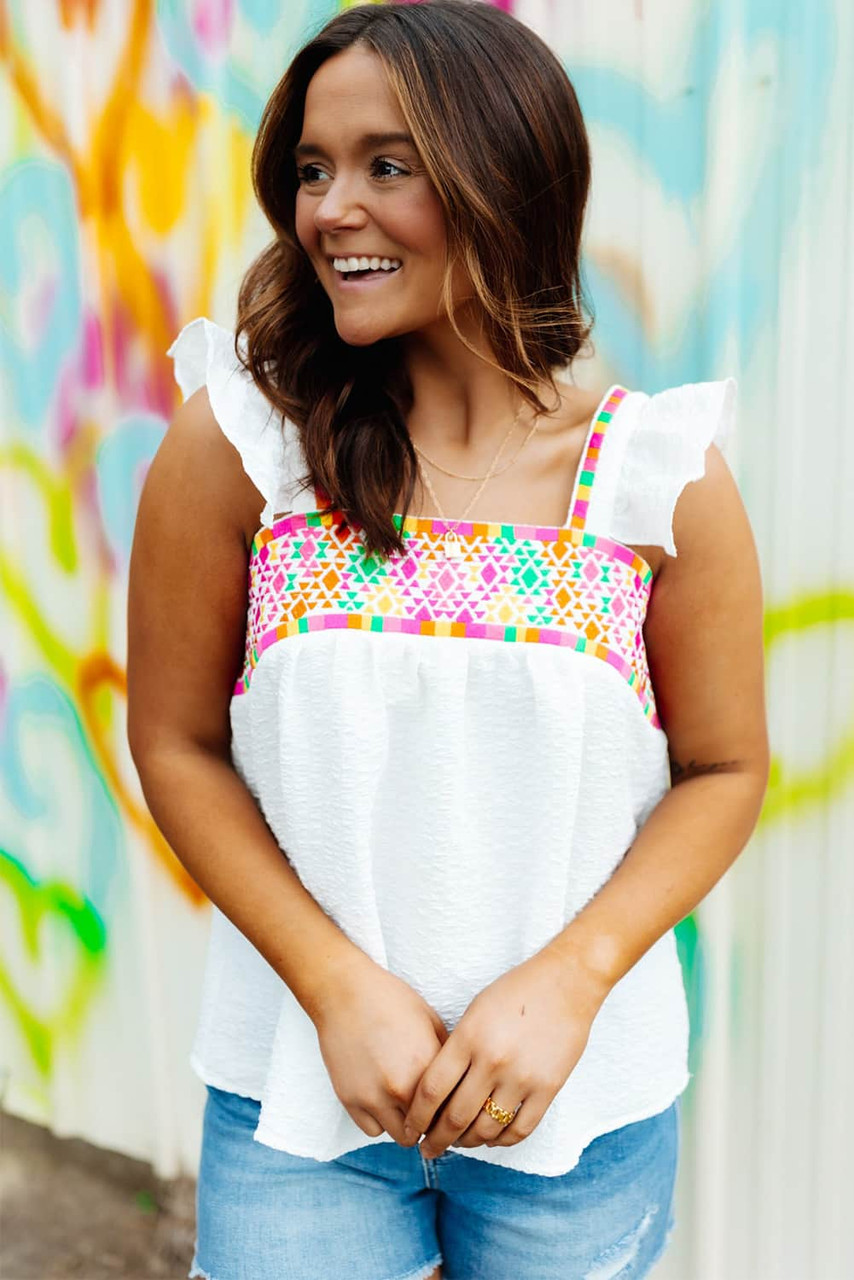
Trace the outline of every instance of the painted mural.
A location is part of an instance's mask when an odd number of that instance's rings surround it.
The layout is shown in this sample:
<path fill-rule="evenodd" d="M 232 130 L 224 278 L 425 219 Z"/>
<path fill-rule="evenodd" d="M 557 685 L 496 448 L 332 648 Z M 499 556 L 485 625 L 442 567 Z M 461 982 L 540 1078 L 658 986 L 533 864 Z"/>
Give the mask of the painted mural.
<path fill-rule="evenodd" d="M 187 1065 L 206 939 L 208 904 L 161 837 L 147 811 L 125 741 L 125 607 L 129 551 L 144 472 L 180 399 L 166 350 L 183 323 L 201 313 L 231 327 L 239 275 L 267 237 L 248 182 L 251 143 L 263 103 L 296 47 L 344 4 L 321 0 L 0 0 L 0 1101 L 13 1113 L 151 1161 L 162 1175 L 196 1171 L 203 1089 Z M 750 514 L 762 558 L 773 768 L 763 816 L 749 850 L 678 934 L 693 1023 L 678 1248 L 668 1263 L 675 1277 L 833 1278 L 843 1274 L 843 1187 L 854 1185 L 854 1116 L 841 1064 L 854 1055 L 851 1009 L 854 798 L 854 458 L 849 424 L 854 358 L 854 168 L 854 10 L 842 0 L 783 6 L 768 0 L 506 0 L 559 51 L 578 91 L 593 142 L 594 182 L 584 269 L 596 312 L 595 367 L 579 375 L 589 384 L 616 381 L 651 392 L 683 382 L 736 375 L 740 417 L 728 456 Z"/>

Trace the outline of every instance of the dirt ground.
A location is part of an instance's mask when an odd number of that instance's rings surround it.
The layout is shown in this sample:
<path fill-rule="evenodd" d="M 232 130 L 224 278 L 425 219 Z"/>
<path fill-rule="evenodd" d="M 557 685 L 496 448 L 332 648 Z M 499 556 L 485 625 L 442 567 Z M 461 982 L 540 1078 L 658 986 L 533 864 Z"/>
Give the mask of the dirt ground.
<path fill-rule="evenodd" d="M 97 1148 L 79 1139 L 59 1139 L 43 1128 L 0 1111 L 0 1278 L 10 1280 L 186 1280 L 192 1259 L 195 1223 L 195 1180 L 186 1178 L 166 1182 L 153 1174 L 150 1164 Z"/>

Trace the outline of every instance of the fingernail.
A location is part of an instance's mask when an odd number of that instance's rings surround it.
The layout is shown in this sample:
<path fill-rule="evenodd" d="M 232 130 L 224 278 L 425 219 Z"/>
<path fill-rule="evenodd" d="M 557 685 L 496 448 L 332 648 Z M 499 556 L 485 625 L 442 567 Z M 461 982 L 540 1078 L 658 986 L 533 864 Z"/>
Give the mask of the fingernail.
<path fill-rule="evenodd" d="M 404 1124 L 404 1136 L 408 1142 L 414 1137 L 414 1131 L 409 1124 Z"/>
<path fill-rule="evenodd" d="M 430 1148 L 423 1144 L 421 1145 L 420 1152 L 423 1158 L 428 1159 L 433 1158 L 433 1152 Z"/>

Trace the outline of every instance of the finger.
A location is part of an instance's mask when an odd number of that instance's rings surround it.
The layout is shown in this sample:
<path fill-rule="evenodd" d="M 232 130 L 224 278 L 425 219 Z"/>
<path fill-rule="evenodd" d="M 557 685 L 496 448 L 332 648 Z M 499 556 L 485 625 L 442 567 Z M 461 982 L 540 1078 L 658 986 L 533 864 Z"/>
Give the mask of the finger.
<path fill-rule="evenodd" d="M 426 1158 L 434 1158 L 444 1152 L 448 1146 L 457 1141 L 460 1135 L 476 1122 L 484 1102 L 490 1092 L 488 1075 L 472 1069 L 452 1093 L 433 1127 L 427 1131 L 420 1148 L 421 1154 Z"/>
<path fill-rule="evenodd" d="M 438 1038 L 441 1045 L 444 1045 L 450 1034 L 439 1014 L 434 1010 L 432 1010 L 431 1019 Z"/>
<path fill-rule="evenodd" d="M 460 1041 L 451 1035 L 425 1070 L 414 1092 L 405 1120 L 405 1126 L 416 1141 L 430 1126 L 438 1109 L 460 1080 L 470 1065 L 469 1051 L 462 1049 Z"/>
<path fill-rule="evenodd" d="M 554 1097 L 554 1092 L 550 1093 L 541 1092 L 528 1095 L 512 1122 L 495 1138 L 487 1142 L 487 1146 L 512 1146 L 523 1140 L 536 1128 Z"/>
<path fill-rule="evenodd" d="M 472 1147 L 482 1145 L 491 1145 L 515 1120 L 506 1125 L 495 1119 L 484 1108 L 486 1098 L 481 1109 L 471 1124 L 453 1144 L 460 1147 Z M 490 1096 L 497 1106 L 509 1111 L 518 1110 L 521 1105 L 517 1094 L 516 1104 L 511 1104 L 508 1100 L 512 1094 L 512 1087 L 500 1082 L 492 1089 Z"/>
<path fill-rule="evenodd" d="M 404 1123 L 404 1112 L 401 1107 L 390 1104 L 386 1107 L 377 1109 L 376 1115 L 384 1130 L 400 1145 L 410 1145 L 405 1142 L 403 1127 Z"/>
<path fill-rule="evenodd" d="M 359 1128 L 369 1136 L 373 1137 L 377 1136 L 384 1131 L 381 1123 L 372 1115 L 364 1109 L 354 1105 L 347 1108 L 349 1114 Z"/>

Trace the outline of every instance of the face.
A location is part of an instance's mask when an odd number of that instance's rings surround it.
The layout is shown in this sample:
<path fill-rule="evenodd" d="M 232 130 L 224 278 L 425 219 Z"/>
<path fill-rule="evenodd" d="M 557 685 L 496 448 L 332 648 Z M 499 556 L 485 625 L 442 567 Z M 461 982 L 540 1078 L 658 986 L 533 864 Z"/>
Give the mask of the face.
<path fill-rule="evenodd" d="M 367 49 L 353 46 L 327 60 L 313 76 L 306 95 L 303 128 L 295 156 L 299 177 L 296 205 L 296 234 L 331 301 L 337 333 L 348 344 L 362 346 L 387 338 L 447 324 L 440 313 L 446 239 L 443 209 L 412 142 L 375 135 L 407 134 L 407 128 L 387 80 L 381 61 Z M 394 259 L 401 264 L 398 270 L 371 272 L 364 278 L 345 279 L 332 262 L 338 258 Z M 468 295 L 464 275 L 454 276 L 454 304 Z"/>

